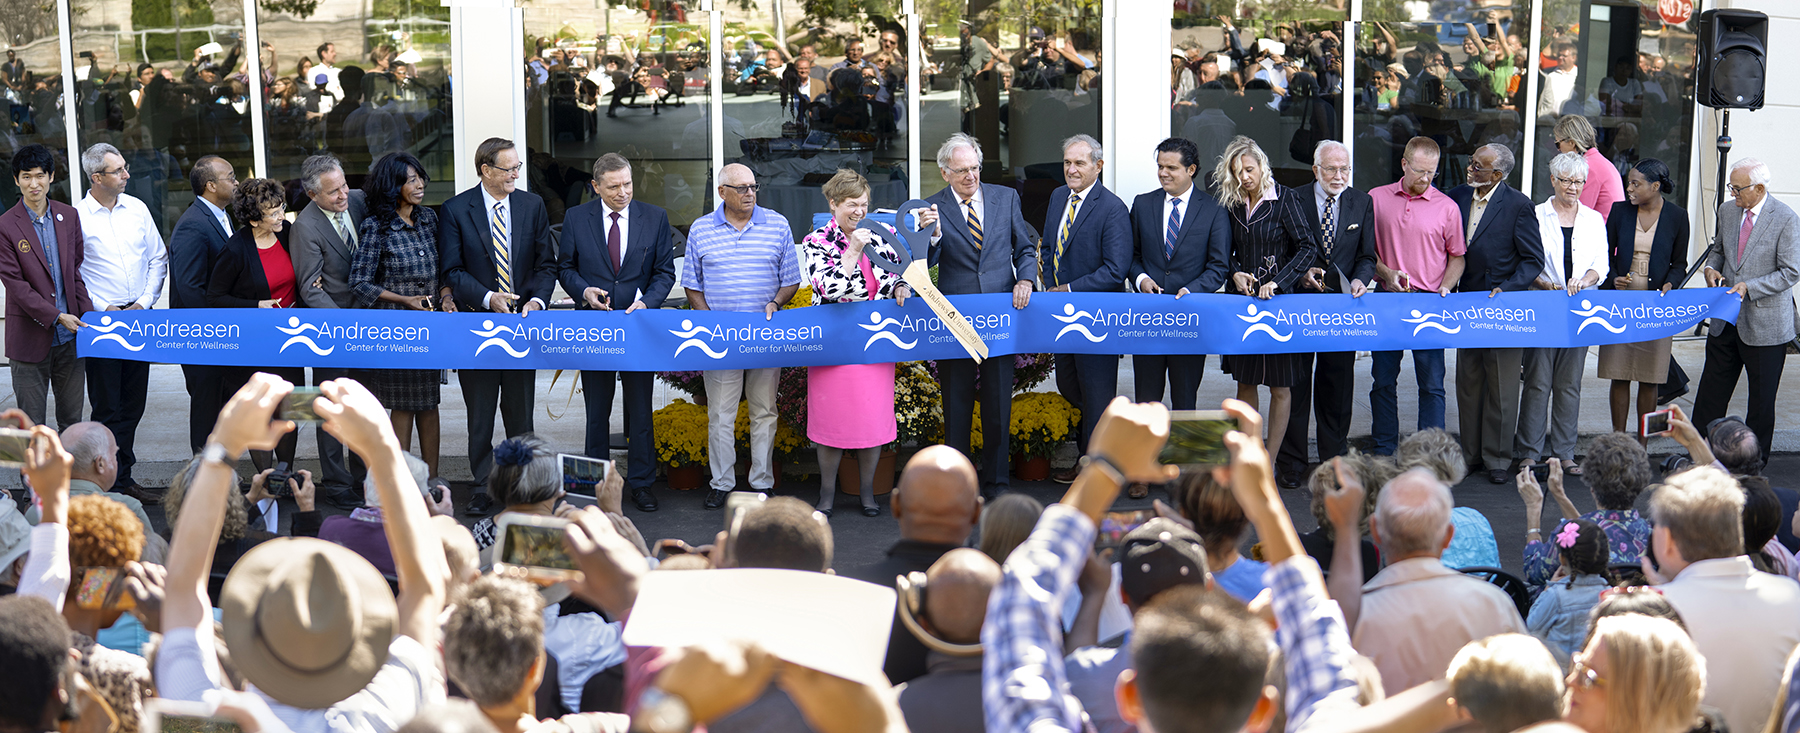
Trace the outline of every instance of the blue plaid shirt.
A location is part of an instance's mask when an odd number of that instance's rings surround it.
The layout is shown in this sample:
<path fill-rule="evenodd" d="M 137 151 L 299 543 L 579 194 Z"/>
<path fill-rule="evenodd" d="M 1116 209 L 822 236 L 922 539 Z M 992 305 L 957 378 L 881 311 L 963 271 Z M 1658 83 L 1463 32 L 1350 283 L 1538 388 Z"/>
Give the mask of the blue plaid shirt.
<path fill-rule="evenodd" d="M 47 202 L 44 216 L 39 216 L 28 207 L 24 207 L 31 221 L 40 244 L 46 257 L 53 282 L 54 296 L 54 305 L 60 313 L 68 313 L 66 294 L 60 263 L 59 244 L 55 233 L 54 218 Z M 73 333 L 59 323 L 52 326 L 53 345 L 61 345 L 73 339 Z"/>
<path fill-rule="evenodd" d="M 1011 733 L 1088 730 L 1080 702 L 1070 693 L 1064 665 L 1059 608 L 1071 592 L 1095 538 L 1095 526 L 1085 515 L 1064 504 L 1048 506 L 1029 538 L 1006 559 L 1004 579 L 991 596 L 982 635 L 984 649 L 983 696 L 987 732 Z M 1353 653 L 1346 625 L 1335 604 L 1329 601 L 1318 566 L 1310 557 L 1299 555 L 1269 568 L 1264 577 L 1273 594 L 1273 609 L 1280 625 L 1275 637 L 1285 656 L 1288 692 L 1286 700 L 1290 731 L 1302 731 L 1317 712 L 1356 708 L 1356 685 L 1348 672 Z"/>

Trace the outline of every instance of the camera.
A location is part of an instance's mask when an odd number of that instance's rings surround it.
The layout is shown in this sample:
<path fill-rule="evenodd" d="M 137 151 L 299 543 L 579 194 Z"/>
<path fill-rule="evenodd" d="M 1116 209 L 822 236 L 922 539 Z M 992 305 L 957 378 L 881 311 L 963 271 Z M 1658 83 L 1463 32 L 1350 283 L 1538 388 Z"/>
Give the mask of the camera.
<path fill-rule="evenodd" d="M 1660 467 L 1664 475 L 1678 471 L 1693 464 L 1691 457 L 1681 454 L 1671 454 L 1663 460 Z"/>
<path fill-rule="evenodd" d="M 297 478 L 287 462 L 278 462 L 273 470 L 266 479 L 265 490 L 271 497 L 282 498 L 292 496 L 293 492 L 290 480 Z"/>

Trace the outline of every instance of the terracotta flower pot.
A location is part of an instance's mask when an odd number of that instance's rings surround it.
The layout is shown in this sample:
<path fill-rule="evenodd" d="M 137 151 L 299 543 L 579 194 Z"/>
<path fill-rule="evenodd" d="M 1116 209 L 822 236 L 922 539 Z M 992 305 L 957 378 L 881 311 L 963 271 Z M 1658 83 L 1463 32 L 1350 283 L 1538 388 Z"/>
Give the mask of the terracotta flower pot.
<path fill-rule="evenodd" d="M 1043 481 L 1049 478 L 1051 471 L 1050 458 L 1043 456 L 1027 456 L 1023 454 L 1013 454 L 1011 461 L 1014 477 L 1026 481 Z"/>
<path fill-rule="evenodd" d="M 876 495 L 888 494 L 893 488 L 895 480 L 895 467 L 897 452 L 893 450 L 883 450 L 879 457 L 875 473 L 873 490 Z M 838 491 L 853 494 L 860 491 L 861 483 L 859 464 L 853 452 L 846 450 L 838 470 Z"/>
<path fill-rule="evenodd" d="M 667 481 L 670 489 L 684 491 L 696 489 L 708 485 L 707 467 L 698 464 L 686 466 L 667 466 Z"/>

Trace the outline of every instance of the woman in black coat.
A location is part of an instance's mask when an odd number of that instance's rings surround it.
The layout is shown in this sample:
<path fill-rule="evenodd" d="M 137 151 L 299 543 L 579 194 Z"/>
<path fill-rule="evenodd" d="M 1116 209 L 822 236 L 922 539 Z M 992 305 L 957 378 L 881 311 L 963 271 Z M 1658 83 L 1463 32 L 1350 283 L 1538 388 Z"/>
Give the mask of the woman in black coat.
<path fill-rule="evenodd" d="M 286 242 L 285 199 L 281 184 L 270 179 L 259 178 L 245 181 L 239 186 L 231 202 L 232 212 L 242 225 L 228 241 L 220 253 L 208 285 L 207 302 L 213 308 L 290 308 L 299 306 L 296 276 Z M 230 395 L 247 382 L 252 374 L 259 371 L 275 374 L 296 385 L 306 385 L 304 367 L 270 368 L 238 367 L 227 370 L 222 394 Z M 292 465 L 297 442 L 297 430 L 284 435 L 274 453 L 274 459 Z M 269 452 L 252 451 L 252 460 L 260 471 L 272 464 Z"/>
<path fill-rule="evenodd" d="M 1649 157 L 1638 162 L 1626 176 L 1626 201 L 1613 203 L 1606 222 L 1610 272 L 1600 285 L 1602 289 L 1667 291 L 1678 286 L 1677 282 L 1686 272 L 1690 221 L 1685 211 L 1665 198 L 1673 192 L 1668 166 L 1659 160 Z M 1671 337 L 1646 342 L 1600 346 L 1597 370 L 1599 378 L 1611 380 L 1611 414 L 1614 431 L 1636 433 L 1637 416 L 1655 410 L 1659 386 L 1667 381 L 1671 346 Z M 1630 383 L 1639 383 L 1635 414 L 1630 403 Z"/>

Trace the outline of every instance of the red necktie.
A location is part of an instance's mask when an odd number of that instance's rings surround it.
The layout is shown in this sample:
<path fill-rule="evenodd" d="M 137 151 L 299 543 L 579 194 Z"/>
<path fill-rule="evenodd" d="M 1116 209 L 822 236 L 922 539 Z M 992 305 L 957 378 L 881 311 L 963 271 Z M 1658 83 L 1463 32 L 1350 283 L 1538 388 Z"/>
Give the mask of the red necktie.
<path fill-rule="evenodd" d="M 1740 264 L 1743 259 L 1745 247 L 1751 236 L 1754 224 L 1754 212 L 1746 210 L 1743 216 L 1738 246 L 1737 260 Z"/>
<path fill-rule="evenodd" d="M 612 266 L 616 273 L 621 269 L 622 245 L 619 226 L 620 214 L 614 211 L 611 215 L 612 223 L 609 229 L 608 238 L 608 246 Z"/>

